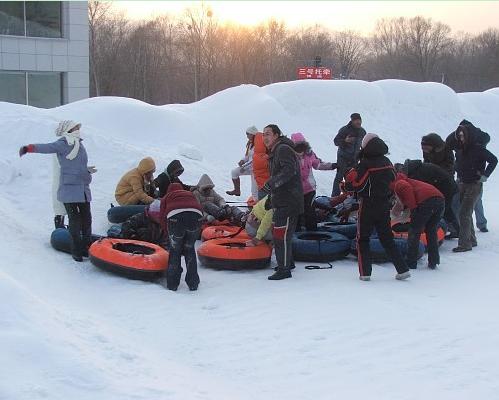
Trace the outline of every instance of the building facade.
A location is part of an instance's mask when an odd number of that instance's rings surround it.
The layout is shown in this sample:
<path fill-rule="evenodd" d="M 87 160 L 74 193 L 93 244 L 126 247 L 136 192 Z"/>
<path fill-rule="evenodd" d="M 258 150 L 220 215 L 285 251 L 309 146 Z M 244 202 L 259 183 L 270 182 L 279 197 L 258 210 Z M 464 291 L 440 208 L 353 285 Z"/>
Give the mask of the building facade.
<path fill-rule="evenodd" d="M 87 1 L 0 1 L 0 101 L 16 103 L 48 108 L 87 98 L 89 94 L 89 33 Z"/>

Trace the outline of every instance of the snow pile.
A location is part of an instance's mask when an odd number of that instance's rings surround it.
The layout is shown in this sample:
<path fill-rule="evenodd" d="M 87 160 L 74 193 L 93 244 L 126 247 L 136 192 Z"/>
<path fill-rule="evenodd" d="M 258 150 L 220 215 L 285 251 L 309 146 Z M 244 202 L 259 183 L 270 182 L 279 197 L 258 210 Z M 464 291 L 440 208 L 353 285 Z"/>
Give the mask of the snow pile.
<path fill-rule="evenodd" d="M 54 252 L 47 243 L 52 229 L 51 190 L 52 169 L 51 157 L 30 154 L 20 159 L 17 154 L 20 145 L 55 140 L 54 129 L 61 118 L 83 122 L 82 132 L 90 163 L 98 168 L 92 183 L 94 231 L 103 234 L 107 228 L 106 213 L 119 177 L 145 156 L 152 156 L 161 172 L 172 159 L 180 159 L 185 168 L 183 182 L 195 185 L 202 173 L 210 174 L 220 194 L 231 187 L 230 172 L 244 153 L 246 127 L 277 123 L 286 134 L 302 131 L 318 155 L 325 161 L 335 161 L 336 152 L 331 140 L 353 111 L 361 113 L 366 130 L 378 133 L 390 145 L 391 159 L 420 158 L 420 137 L 434 131 L 445 137 L 464 117 L 491 134 L 490 150 L 498 154 L 499 88 L 480 93 L 457 94 L 444 85 L 390 80 L 370 83 L 359 81 L 307 81 L 280 83 L 262 87 L 244 85 L 226 90 L 194 104 L 152 106 L 136 100 L 110 97 L 89 99 L 50 110 L 0 103 L 0 228 L 2 259 L 0 270 L 0 341 L 3 358 L 0 367 L 0 398 L 11 399 L 276 399 L 329 399 L 333 398 L 416 399 L 431 397 L 443 399 L 495 398 L 498 389 L 499 323 L 493 318 L 499 272 L 491 261 L 499 256 L 496 248 L 499 210 L 496 172 L 485 186 L 484 202 L 492 233 L 478 236 L 479 248 L 460 256 L 448 252 L 454 243 L 444 243 L 439 271 L 417 270 L 410 282 L 394 282 L 392 266 L 375 266 L 371 284 L 358 282 L 355 259 L 336 262 L 333 270 L 306 272 L 299 263 L 293 279 L 277 283 L 266 281 L 267 271 L 236 273 L 200 269 L 200 291 L 191 294 L 182 287 L 175 294 L 156 285 L 125 280 L 99 271 L 89 263 L 76 264 L 66 255 Z M 330 194 L 333 172 L 316 172 L 319 194 Z M 249 180 L 243 177 L 243 200 L 249 195 Z"/>

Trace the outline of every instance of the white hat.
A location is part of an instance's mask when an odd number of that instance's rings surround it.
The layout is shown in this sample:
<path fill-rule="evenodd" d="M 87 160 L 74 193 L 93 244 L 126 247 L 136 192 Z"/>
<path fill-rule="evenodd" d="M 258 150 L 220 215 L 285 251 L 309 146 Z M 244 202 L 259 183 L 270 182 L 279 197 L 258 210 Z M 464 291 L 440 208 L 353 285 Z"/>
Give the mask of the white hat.
<path fill-rule="evenodd" d="M 63 120 L 65 121 L 61 121 L 56 129 L 55 134 L 56 132 L 56 136 L 61 136 L 65 134 L 70 130 L 76 126 L 81 124 L 71 120 Z"/>
<path fill-rule="evenodd" d="M 257 128 L 255 126 L 251 126 L 247 128 L 246 131 L 247 134 L 255 135 L 259 132 Z"/>

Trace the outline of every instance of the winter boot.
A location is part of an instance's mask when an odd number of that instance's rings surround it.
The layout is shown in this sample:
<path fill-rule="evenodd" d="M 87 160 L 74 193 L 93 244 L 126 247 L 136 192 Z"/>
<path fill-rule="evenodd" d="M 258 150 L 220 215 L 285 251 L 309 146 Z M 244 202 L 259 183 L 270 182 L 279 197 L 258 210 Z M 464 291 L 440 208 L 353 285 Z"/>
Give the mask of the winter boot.
<path fill-rule="evenodd" d="M 369 276 L 359 276 L 359 279 L 362 281 L 370 281 L 371 277 Z"/>
<path fill-rule="evenodd" d="M 467 247 L 458 246 L 452 249 L 452 251 L 456 253 L 471 251 L 472 249 L 472 247 L 467 248 Z"/>
<path fill-rule="evenodd" d="M 61 228 L 65 228 L 64 223 L 64 215 L 56 215 L 54 218 L 54 224 L 56 229 Z"/>
<path fill-rule="evenodd" d="M 398 274 L 397 273 L 395 278 L 398 280 L 403 280 L 407 279 L 411 277 L 411 275 L 409 271 L 406 271 L 406 272 Z"/>
<path fill-rule="evenodd" d="M 268 277 L 268 280 L 281 280 L 289 278 L 293 277 L 292 276 L 290 270 L 281 269 L 277 269 L 278 270 Z"/>
<path fill-rule="evenodd" d="M 240 186 L 240 178 L 235 178 L 237 179 L 232 179 L 234 187 L 234 189 L 230 191 L 226 191 L 226 192 L 228 195 L 239 196 L 241 195 Z"/>

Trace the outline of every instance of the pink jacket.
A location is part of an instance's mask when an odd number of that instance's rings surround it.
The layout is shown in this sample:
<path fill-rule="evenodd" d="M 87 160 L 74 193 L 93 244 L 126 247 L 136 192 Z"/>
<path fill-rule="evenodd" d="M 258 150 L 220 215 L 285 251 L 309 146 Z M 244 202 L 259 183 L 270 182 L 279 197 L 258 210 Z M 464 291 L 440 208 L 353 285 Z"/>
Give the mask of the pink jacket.
<path fill-rule="evenodd" d="M 303 190 L 304 194 L 306 194 L 316 190 L 316 182 L 313 173 L 313 169 L 320 170 L 329 170 L 333 169 L 333 164 L 324 162 L 316 156 L 316 155 L 312 150 L 299 156 L 301 171 L 301 177 Z"/>

